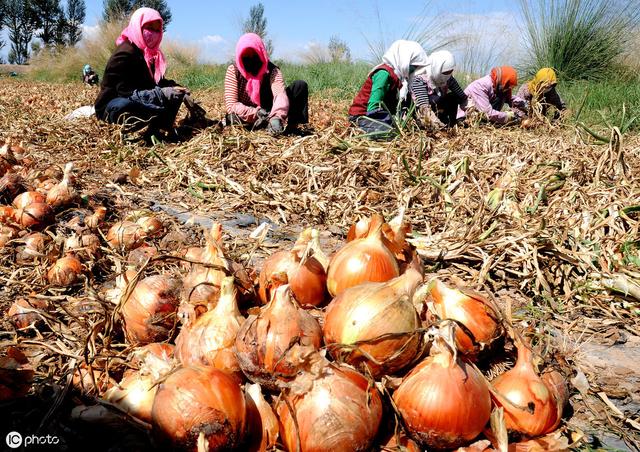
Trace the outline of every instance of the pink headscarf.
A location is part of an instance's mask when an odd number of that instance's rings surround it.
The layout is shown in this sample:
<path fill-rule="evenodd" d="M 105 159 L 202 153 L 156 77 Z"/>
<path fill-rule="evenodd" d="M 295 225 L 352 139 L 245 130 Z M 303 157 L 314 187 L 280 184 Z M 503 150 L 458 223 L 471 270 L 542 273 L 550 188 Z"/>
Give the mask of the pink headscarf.
<path fill-rule="evenodd" d="M 259 106 L 260 104 L 260 90 L 262 78 L 268 71 L 268 56 L 263 42 L 259 35 L 252 33 L 247 33 L 240 37 L 236 46 L 236 53 L 235 60 L 236 66 L 240 73 L 247 81 L 247 90 L 252 102 Z M 242 61 L 242 57 L 250 48 L 256 52 L 263 63 L 257 75 L 250 74 L 245 69 Z"/>
<path fill-rule="evenodd" d="M 119 45 L 126 41 L 129 41 L 143 51 L 145 60 L 156 83 L 163 77 L 166 71 L 167 64 L 164 55 L 160 49 L 159 44 L 154 48 L 149 48 L 143 37 L 142 29 L 145 24 L 156 21 L 160 21 L 163 25 L 163 20 L 158 11 L 150 8 L 144 7 L 136 10 L 132 15 L 128 26 L 122 31 L 115 44 Z M 151 72 L 152 65 L 155 72 Z"/>

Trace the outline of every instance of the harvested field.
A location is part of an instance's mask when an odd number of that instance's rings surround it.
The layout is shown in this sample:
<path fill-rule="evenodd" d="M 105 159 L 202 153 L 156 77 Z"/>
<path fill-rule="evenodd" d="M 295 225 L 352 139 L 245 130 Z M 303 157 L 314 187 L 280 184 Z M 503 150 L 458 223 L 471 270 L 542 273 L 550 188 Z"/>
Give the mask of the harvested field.
<path fill-rule="evenodd" d="M 318 228 L 325 253 L 333 253 L 344 240 L 348 227 L 361 217 L 381 212 L 388 220 L 403 209 L 413 230 L 409 240 L 417 249 L 430 276 L 465 285 L 492 297 L 517 326 L 530 334 L 545 364 L 557 366 L 570 382 L 571 406 L 554 438 L 557 451 L 569 447 L 581 450 L 640 450 L 640 256 L 640 136 L 611 133 L 611 144 L 592 144 L 572 126 L 541 126 L 530 130 L 476 126 L 431 136 L 417 129 L 386 143 L 359 139 L 344 117 L 349 101 L 333 102 L 324 95 L 313 95 L 310 106 L 312 134 L 273 138 L 264 132 L 250 133 L 237 128 L 208 128 L 184 143 L 149 146 L 124 141 L 119 128 L 88 118 L 69 121 L 63 117 L 76 108 L 93 103 L 97 91 L 78 84 L 45 84 L 3 78 L 0 83 L 0 141 L 20 142 L 30 163 L 27 173 L 31 179 L 51 166 L 73 162 L 77 189 L 82 195 L 81 206 L 56 213 L 56 226 L 46 229 L 54 241 L 44 256 L 27 265 L 17 262 L 18 238 L 0 249 L 0 307 L 4 313 L 18 297 L 42 301 L 45 307 L 36 308 L 45 327 L 17 331 L 6 314 L 0 325 L 0 349 L 16 345 L 26 354 L 35 372 L 34 387 L 26 399 L 0 403 L 5 429 L 59 436 L 64 451 L 99 442 L 98 450 L 149 450 L 145 425 L 113 411 L 100 425 L 80 421 L 79 406 L 92 406 L 103 392 L 100 384 L 79 390 L 73 376 L 78 368 L 107 371 L 117 381 L 125 368 L 130 347 L 124 340 L 117 311 L 104 295 L 125 268 L 127 257 L 102 244 L 102 257 L 83 261 L 89 275 L 70 289 L 54 288 L 47 282 L 46 271 L 59 255 L 64 238 L 74 231 L 74 219 L 101 205 L 107 207 L 103 236 L 111 224 L 138 210 L 155 212 L 169 234 L 153 240 L 160 253 L 141 267 L 140 274 L 185 274 L 175 253 L 180 247 L 204 245 L 203 228 L 221 221 L 230 258 L 258 271 L 264 258 L 278 249 L 289 249 L 304 227 Z M 213 119 L 224 114 L 221 91 L 201 91 L 193 94 Z M 263 240 L 249 236 L 264 221 L 272 228 Z"/>

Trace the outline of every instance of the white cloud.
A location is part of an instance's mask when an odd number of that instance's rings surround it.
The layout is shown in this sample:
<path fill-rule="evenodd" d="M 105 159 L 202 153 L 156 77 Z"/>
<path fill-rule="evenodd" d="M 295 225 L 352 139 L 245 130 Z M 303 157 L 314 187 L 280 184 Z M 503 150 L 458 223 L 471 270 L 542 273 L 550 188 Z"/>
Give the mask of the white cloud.
<path fill-rule="evenodd" d="M 230 61 L 233 56 L 233 48 L 231 43 L 224 37 L 220 35 L 206 35 L 196 40 L 196 43 L 201 50 L 201 59 L 203 63 L 224 63 Z"/>
<path fill-rule="evenodd" d="M 218 35 L 207 35 L 200 39 L 200 41 L 204 44 L 218 44 L 225 43 L 226 41 L 222 36 Z"/>

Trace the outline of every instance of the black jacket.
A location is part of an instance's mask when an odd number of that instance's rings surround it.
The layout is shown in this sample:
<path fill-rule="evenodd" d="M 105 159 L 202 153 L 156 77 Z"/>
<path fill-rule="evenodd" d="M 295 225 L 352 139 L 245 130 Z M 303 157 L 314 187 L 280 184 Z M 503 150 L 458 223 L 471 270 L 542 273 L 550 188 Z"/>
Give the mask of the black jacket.
<path fill-rule="evenodd" d="M 96 116 L 100 119 L 104 119 L 105 110 L 108 103 L 116 97 L 130 97 L 135 90 L 150 90 L 157 86 L 164 87 L 177 85 L 174 81 L 162 78 L 157 85 L 151 74 L 144 58 L 143 52 L 136 46 L 125 40 L 114 52 L 107 63 L 101 85 L 101 89 L 95 102 Z"/>

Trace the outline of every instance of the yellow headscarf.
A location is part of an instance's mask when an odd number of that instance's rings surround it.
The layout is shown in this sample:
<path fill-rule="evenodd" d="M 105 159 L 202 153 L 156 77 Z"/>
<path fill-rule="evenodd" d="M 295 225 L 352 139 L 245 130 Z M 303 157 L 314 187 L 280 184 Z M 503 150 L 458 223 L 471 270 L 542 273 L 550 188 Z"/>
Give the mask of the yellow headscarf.
<path fill-rule="evenodd" d="M 529 90 L 531 94 L 537 96 L 542 94 L 546 88 L 557 83 L 557 77 L 555 71 L 551 68 L 543 68 L 538 71 L 534 77 L 528 84 Z"/>

